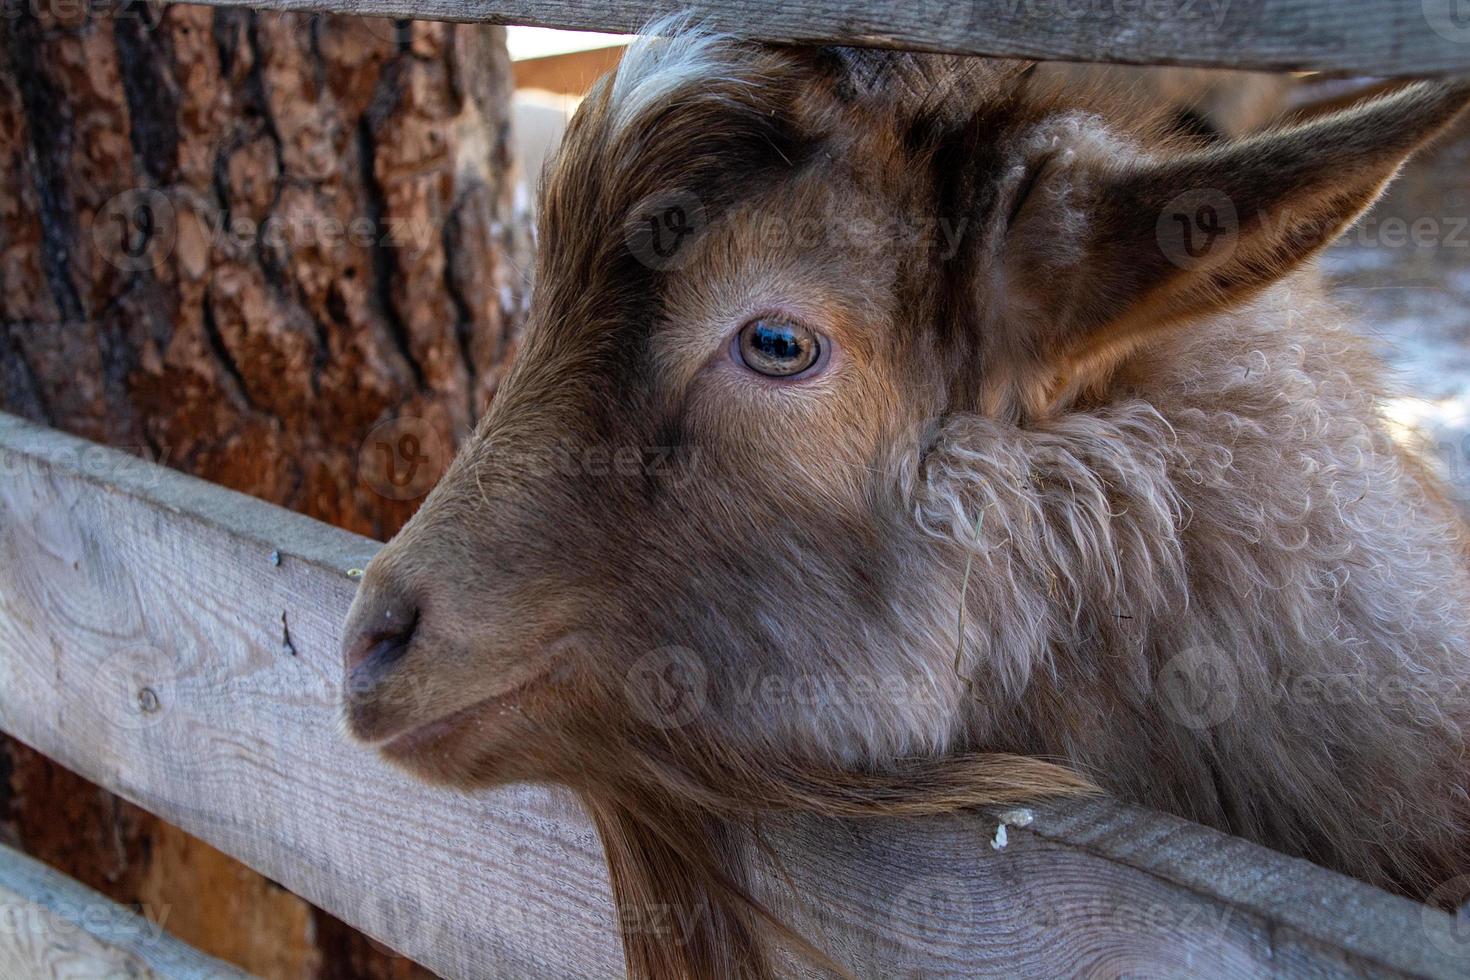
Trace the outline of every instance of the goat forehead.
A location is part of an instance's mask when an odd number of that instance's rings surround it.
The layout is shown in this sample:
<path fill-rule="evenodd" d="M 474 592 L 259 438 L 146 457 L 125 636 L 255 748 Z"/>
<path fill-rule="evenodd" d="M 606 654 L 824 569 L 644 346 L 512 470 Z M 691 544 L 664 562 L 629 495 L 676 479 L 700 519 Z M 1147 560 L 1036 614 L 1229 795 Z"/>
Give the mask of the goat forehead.
<path fill-rule="evenodd" d="M 796 166 L 805 146 L 820 137 L 796 119 L 793 87 L 798 80 L 811 81 L 796 60 L 754 47 L 675 38 L 664 41 L 676 53 L 665 59 L 631 52 L 618 72 L 589 96 L 574 119 L 548 181 L 547 196 L 594 196 L 603 213 L 613 213 L 618 205 L 631 206 L 648 194 L 683 190 L 720 198 L 729 187 L 749 186 L 750 171 Z"/>
<path fill-rule="evenodd" d="M 739 53 L 732 44 L 705 37 L 674 38 L 636 45 L 612 80 L 606 81 L 585 101 L 547 175 L 543 196 L 534 319 L 541 334 L 557 334 L 560 342 L 535 345 L 565 351 L 574 342 L 602 366 L 626 359 L 660 313 L 665 279 L 679 264 L 649 250 L 667 245 L 663 239 L 640 246 L 633 236 L 647 234 L 649 221 L 670 223 L 659 233 L 678 239 L 689 228 L 702 235 L 711 220 L 757 190 L 779 185 L 801 169 L 822 137 L 798 126 L 791 105 L 791 86 L 769 85 L 772 73 L 795 68 L 773 51 L 747 46 Z"/>
<path fill-rule="evenodd" d="M 980 140 L 1004 145 L 1049 116 L 1073 111 L 1097 98 L 1036 85 L 1021 63 L 911 56 L 881 57 L 885 53 L 824 49 L 801 52 L 696 34 L 636 42 L 614 76 L 584 102 L 548 180 L 547 197 L 581 206 L 551 212 L 578 221 L 626 217 L 651 195 L 682 196 L 717 209 L 810 162 L 825 167 L 836 161 L 871 174 L 887 173 L 908 189 L 934 175 L 927 164 L 957 140 L 974 153 Z"/>
<path fill-rule="evenodd" d="M 956 67 L 928 60 L 907 71 L 902 63 L 871 64 L 861 55 L 776 48 L 694 33 L 636 41 L 617 72 L 586 99 L 548 176 L 543 202 L 537 297 L 539 331 L 561 334 L 560 350 L 581 347 L 580 364 L 595 364 L 600 378 L 638 372 L 648 332 L 664 314 L 671 270 L 629 242 L 630 232 L 659 219 L 668 203 L 705 228 L 743 204 L 777 199 L 799 174 L 856 175 L 920 230 L 939 219 L 973 225 L 990 199 L 980 186 L 999 169 L 1002 143 L 1061 108 L 1050 98 L 1032 98 L 1023 67 L 972 62 Z"/>

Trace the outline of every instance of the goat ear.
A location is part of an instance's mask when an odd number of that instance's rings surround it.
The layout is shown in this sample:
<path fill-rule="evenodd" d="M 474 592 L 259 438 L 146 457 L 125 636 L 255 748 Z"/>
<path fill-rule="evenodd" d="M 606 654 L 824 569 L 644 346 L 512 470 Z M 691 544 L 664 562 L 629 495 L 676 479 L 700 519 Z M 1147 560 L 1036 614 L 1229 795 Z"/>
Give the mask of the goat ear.
<path fill-rule="evenodd" d="M 1445 128 L 1470 99 L 1470 83 L 1419 83 L 1365 105 L 1293 127 L 1174 156 L 1118 160 L 1094 149 L 1054 153 L 1040 171 L 1006 231 L 1004 262 L 1009 300 L 1027 335 L 1019 346 L 1035 359 L 1019 397 L 1031 411 L 1046 410 L 1104 375 L 1133 348 L 1161 330 L 1241 302 L 1288 274 L 1333 240 L 1374 201 L 1405 158 Z"/>

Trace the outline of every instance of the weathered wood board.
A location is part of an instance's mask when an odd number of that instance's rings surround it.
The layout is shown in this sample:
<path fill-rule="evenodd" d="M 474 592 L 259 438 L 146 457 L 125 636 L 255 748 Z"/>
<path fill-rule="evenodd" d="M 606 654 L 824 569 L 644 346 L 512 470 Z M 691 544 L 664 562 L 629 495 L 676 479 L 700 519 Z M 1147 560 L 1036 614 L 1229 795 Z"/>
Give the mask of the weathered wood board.
<path fill-rule="evenodd" d="M 166 932 L 169 909 L 144 909 L 142 916 L 19 852 L 0 845 L 0 976 L 12 980 L 113 980 L 119 976 L 139 980 L 249 980 L 247 975 L 178 941 Z"/>
<path fill-rule="evenodd" d="M 968 0 L 812 0 L 800 4 L 782 0 L 673 0 L 289 0 L 254 0 L 246 5 L 260 10 L 316 11 L 410 19 L 473 21 L 614 32 L 637 32 L 652 19 L 672 13 L 687 13 L 714 29 L 776 42 L 832 43 L 1057 60 L 1329 71 L 1359 74 L 1416 74 L 1470 70 L 1470 16 L 1461 0 Z"/>
<path fill-rule="evenodd" d="M 446 977 L 614 975 L 622 964 L 600 850 L 590 824 L 564 796 L 531 788 L 475 799 L 419 787 L 338 735 L 338 629 L 356 586 L 346 571 L 366 565 L 375 543 L 261 502 L 7 417 L 0 424 L 0 727 L 95 782 L 175 823 Z"/>
<path fill-rule="evenodd" d="M 355 588 L 346 571 L 364 566 L 376 544 L 257 501 L 6 416 L 0 416 L 0 727 L 88 777 L 158 813 L 446 977 L 605 977 L 620 974 L 621 958 L 599 845 L 584 815 L 564 793 L 526 786 L 472 797 L 420 787 L 341 738 L 337 728 L 338 628 Z M 1470 936 L 1458 935 L 1452 918 L 1326 871 L 1179 820 L 1105 801 L 1044 809 L 1000 851 L 990 846 L 996 822 L 982 813 L 915 822 L 776 820 L 767 832 L 795 892 L 771 874 L 761 888 L 777 909 L 861 976 L 1286 975 L 1463 976 L 1470 972 Z M 668 909 L 638 922 L 676 943 L 697 909 Z"/>

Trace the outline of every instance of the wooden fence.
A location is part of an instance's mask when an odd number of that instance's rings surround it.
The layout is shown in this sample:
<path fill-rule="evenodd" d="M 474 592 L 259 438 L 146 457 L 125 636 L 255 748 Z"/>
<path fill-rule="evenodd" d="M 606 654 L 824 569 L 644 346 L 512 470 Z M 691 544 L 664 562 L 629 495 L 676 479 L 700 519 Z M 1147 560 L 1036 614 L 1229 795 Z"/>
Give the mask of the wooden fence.
<path fill-rule="evenodd" d="M 1349 74 L 1406 75 L 1470 70 L 1470 15 L 1459 0 L 953 0 L 493 0 L 255 0 L 245 5 L 264 10 L 309 11 L 634 33 L 657 16 L 686 12 L 714 29 L 776 42 L 830 43 L 1059 60 L 1340 72 Z"/>
<path fill-rule="evenodd" d="M 420 963 L 450 977 L 611 977 L 620 971 L 619 943 L 600 848 L 589 822 L 565 793 L 530 786 L 473 796 L 422 787 L 341 738 L 338 725 L 339 628 L 374 542 L 109 449 L 0 414 L 0 727 L 81 774 L 193 833 Z M 1452 977 L 1470 972 L 1470 938 L 1457 936 L 1453 918 L 1308 864 L 1167 816 L 1101 801 L 1038 810 L 1030 828 L 1012 828 L 1004 850 L 991 848 L 996 822 L 986 813 L 912 822 L 789 820 L 772 825 L 771 840 L 797 890 L 762 884 L 775 906 L 863 976 L 1263 975 L 1322 976 L 1351 973 Z M 675 943 L 695 910 L 668 909 L 639 922 Z"/>
<path fill-rule="evenodd" d="M 38 977 L 62 977 L 74 980 L 174 978 L 180 980 L 244 980 L 244 974 L 227 964 L 203 955 L 169 936 L 165 930 L 171 909 L 145 909 L 143 915 L 121 906 L 32 859 L 9 848 L 0 846 L 0 975 L 11 980 Z"/>
<path fill-rule="evenodd" d="M 472 797 L 419 786 L 340 737 L 338 631 L 374 542 L 78 439 L 0 415 L 0 727 L 90 779 L 195 834 L 414 960 L 450 977 L 616 976 L 622 960 L 600 847 L 588 821 L 566 793 L 527 786 Z M 773 823 L 769 834 L 794 891 L 773 878 L 757 884 L 778 910 L 862 976 L 1124 974 L 1456 977 L 1470 973 L 1470 943 L 1452 917 L 1184 821 L 1115 804 L 1091 802 L 1039 810 L 1002 850 L 991 847 L 996 821 L 985 813 L 914 822 L 793 819 Z M 659 14 L 687 10 L 714 27 L 781 41 L 824 41 L 1043 58 L 1394 74 L 1470 70 L 1470 22 L 1459 0 L 851 0 L 665 3 L 661 0 L 256 0 L 253 7 L 631 31 Z M 87 892 L 67 906 L 55 897 L 77 887 L 11 852 L 0 852 L 0 966 L 75 974 L 57 955 L 79 955 L 106 976 L 112 963 L 139 976 L 219 976 L 231 971 L 138 926 L 126 937 L 85 928 L 65 909 L 116 908 Z M 635 924 L 676 943 L 697 909 L 666 909 Z"/>

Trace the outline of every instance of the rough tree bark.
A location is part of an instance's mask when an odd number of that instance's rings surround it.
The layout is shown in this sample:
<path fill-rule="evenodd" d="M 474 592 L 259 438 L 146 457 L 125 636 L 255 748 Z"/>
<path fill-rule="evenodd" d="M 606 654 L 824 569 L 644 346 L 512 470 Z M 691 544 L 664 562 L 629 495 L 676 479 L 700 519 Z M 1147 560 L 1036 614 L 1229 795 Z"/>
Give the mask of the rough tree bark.
<path fill-rule="evenodd" d="M 8 6 L 0 25 L 0 407 L 150 458 L 363 533 L 386 538 L 405 520 L 495 389 L 521 317 L 525 242 L 511 204 L 508 138 L 510 68 L 500 28 L 297 15 L 86 0 Z M 267 977 L 411 976 L 416 971 L 238 864 L 13 743 L 0 744 L 0 835 L 119 900 L 169 910 L 168 928 L 195 945 Z"/>

